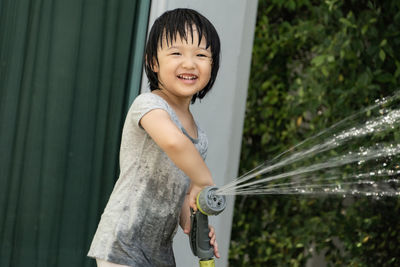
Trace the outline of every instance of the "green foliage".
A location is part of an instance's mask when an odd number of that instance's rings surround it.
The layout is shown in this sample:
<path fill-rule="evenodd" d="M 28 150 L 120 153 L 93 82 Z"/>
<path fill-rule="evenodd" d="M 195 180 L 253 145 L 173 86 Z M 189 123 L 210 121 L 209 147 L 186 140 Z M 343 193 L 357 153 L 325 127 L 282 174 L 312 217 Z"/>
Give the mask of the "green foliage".
<path fill-rule="evenodd" d="M 396 0 L 380 1 L 367 1 L 353 0 L 349 1 L 327 0 L 323 1 L 301 0 L 260 0 L 256 28 L 243 138 L 240 172 L 244 173 L 301 141 L 364 107 L 373 103 L 375 99 L 393 94 L 398 88 L 400 80 L 400 2 Z M 233 223 L 230 259 L 230 266 L 304 266 L 313 249 L 324 254 L 327 262 L 332 266 L 391 266 L 400 265 L 400 198 L 379 199 L 357 198 L 347 202 L 340 197 L 265 196 L 261 197 L 237 197 Z"/>

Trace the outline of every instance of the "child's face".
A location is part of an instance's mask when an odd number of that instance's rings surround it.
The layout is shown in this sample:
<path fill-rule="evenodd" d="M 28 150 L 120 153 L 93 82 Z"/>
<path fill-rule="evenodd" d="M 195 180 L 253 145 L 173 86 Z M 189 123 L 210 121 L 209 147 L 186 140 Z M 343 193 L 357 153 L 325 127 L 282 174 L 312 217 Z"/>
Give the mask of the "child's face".
<path fill-rule="evenodd" d="M 196 93 L 202 90 L 208 83 L 211 77 L 212 61 L 212 55 L 209 46 L 206 50 L 206 41 L 204 37 L 199 44 L 198 33 L 193 29 L 193 40 L 188 32 L 187 41 L 183 39 L 178 35 L 175 41 L 167 42 L 164 37 L 162 47 L 158 47 L 158 57 L 159 65 L 156 64 L 154 70 L 157 73 L 159 82 L 160 89 L 165 90 L 177 97 L 190 99 Z"/>

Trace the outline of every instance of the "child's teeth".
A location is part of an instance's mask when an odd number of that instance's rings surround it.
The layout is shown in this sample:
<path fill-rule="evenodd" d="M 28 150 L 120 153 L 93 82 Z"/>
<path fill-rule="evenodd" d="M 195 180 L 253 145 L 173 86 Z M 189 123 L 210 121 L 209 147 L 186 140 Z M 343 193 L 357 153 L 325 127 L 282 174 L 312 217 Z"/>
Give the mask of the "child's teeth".
<path fill-rule="evenodd" d="M 188 76 L 180 75 L 180 78 L 188 80 L 192 80 L 196 78 L 196 76 Z"/>

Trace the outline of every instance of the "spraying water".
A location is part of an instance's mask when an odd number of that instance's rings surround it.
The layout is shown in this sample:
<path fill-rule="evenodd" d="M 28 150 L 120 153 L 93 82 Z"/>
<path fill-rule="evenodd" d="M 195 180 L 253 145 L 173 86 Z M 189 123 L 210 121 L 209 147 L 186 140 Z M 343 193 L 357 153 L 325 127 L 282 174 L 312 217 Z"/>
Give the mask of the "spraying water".
<path fill-rule="evenodd" d="M 285 194 L 342 194 L 363 195 L 379 197 L 384 196 L 400 196 L 400 91 L 393 96 L 377 100 L 374 104 L 348 117 L 316 135 L 305 140 L 294 147 L 280 154 L 271 160 L 264 163 L 219 189 L 217 194 L 226 195 Z"/>

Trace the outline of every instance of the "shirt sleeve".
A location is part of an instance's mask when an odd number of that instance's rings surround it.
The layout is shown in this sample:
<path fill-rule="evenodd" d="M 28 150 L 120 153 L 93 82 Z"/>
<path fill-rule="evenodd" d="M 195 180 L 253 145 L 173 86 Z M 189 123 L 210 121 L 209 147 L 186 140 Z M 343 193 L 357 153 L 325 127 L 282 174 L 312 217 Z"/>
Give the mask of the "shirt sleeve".
<path fill-rule="evenodd" d="M 160 109 L 164 110 L 170 114 L 170 111 L 168 106 L 166 102 L 160 97 L 152 93 L 145 93 L 136 97 L 130 109 L 130 115 L 131 119 L 136 126 L 137 124 L 140 128 L 141 127 L 140 122 L 143 116 L 152 110 L 156 109 Z"/>

